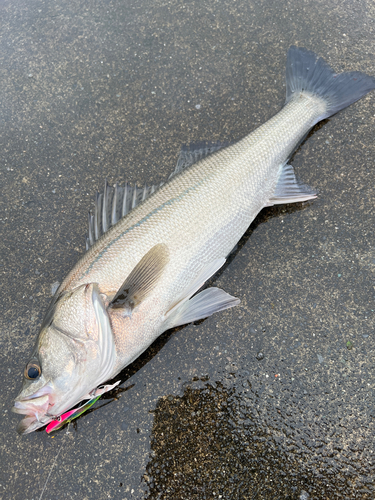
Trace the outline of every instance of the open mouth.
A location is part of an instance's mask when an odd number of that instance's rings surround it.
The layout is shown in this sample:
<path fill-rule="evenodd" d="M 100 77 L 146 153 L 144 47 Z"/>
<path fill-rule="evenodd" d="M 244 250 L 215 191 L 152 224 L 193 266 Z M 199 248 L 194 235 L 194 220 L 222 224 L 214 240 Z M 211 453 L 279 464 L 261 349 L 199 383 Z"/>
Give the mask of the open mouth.
<path fill-rule="evenodd" d="M 17 427 L 17 432 L 20 434 L 24 434 L 32 432 L 48 423 L 52 420 L 52 417 L 46 415 L 49 405 L 48 400 L 48 396 L 44 396 L 43 398 L 38 398 L 40 404 L 30 403 L 30 401 L 16 401 L 12 411 L 18 414 L 26 415 L 18 424 Z"/>
<path fill-rule="evenodd" d="M 17 398 L 12 409 L 14 413 L 20 414 L 25 416 L 19 423 L 17 427 L 17 432 L 22 434 L 31 432 L 43 426 L 51 421 L 52 417 L 48 415 L 49 409 L 54 405 L 50 403 L 52 389 L 47 385 L 31 396 L 20 399 Z"/>

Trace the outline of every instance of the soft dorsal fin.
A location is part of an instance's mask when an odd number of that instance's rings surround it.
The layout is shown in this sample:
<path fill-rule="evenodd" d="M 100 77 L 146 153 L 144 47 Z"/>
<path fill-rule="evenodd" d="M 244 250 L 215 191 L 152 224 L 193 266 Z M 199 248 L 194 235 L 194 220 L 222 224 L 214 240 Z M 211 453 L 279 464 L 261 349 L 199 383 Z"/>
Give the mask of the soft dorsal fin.
<path fill-rule="evenodd" d="M 267 206 L 278 204 L 301 202 L 316 198 L 317 194 L 313 189 L 297 180 L 292 166 L 288 164 L 284 164 L 281 168 L 280 176 L 273 195 L 269 200 Z"/>
<path fill-rule="evenodd" d="M 151 248 L 138 263 L 126 279 L 111 302 L 109 307 L 116 308 L 120 308 L 124 309 L 124 314 L 131 315 L 132 310 L 140 304 L 151 292 L 157 284 L 165 268 L 169 261 L 169 251 L 165 244 L 160 243 Z"/>
<path fill-rule="evenodd" d="M 229 145 L 229 142 L 223 142 L 218 141 L 214 142 L 201 142 L 193 143 L 189 145 L 185 145 L 181 148 L 180 152 L 175 169 L 169 177 L 169 179 L 178 174 L 183 170 L 187 168 L 210 155 L 211 154 Z"/>
<path fill-rule="evenodd" d="M 95 208 L 93 213 L 89 212 L 88 217 L 89 234 L 86 240 L 86 250 L 88 250 L 107 230 L 121 219 L 164 184 L 162 181 L 159 185 L 143 186 L 145 187 L 132 186 L 126 182 L 124 186 L 115 185 L 110 187 L 106 179 L 103 193 L 96 194 Z M 211 142 L 201 142 L 182 147 L 179 156 L 176 167 L 169 177 L 169 179 L 200 160 L 226 146 L 230 143 Z"/>

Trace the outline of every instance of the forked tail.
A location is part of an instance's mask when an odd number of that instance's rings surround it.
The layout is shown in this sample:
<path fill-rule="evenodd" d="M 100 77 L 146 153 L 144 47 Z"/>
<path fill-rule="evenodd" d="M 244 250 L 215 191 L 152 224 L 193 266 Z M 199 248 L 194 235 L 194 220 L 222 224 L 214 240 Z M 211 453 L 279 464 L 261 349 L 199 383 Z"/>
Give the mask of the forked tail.
<path fill-rule="evenodd" d="M 321 98 L 325 100 L 327 105 L 326 112 L 317 118 L 315 122 L 316 123 L 332 115 L 345 108 L 359 99 L 375 88 L 375 78 L 360 72 L 346 72 L 339 74 L 335 74 L 327 63 L 313 52 L 302 48 L 291 46 L 287 53 L 286 76 L 286 103 L 296 96 L 305 92 Z"/>

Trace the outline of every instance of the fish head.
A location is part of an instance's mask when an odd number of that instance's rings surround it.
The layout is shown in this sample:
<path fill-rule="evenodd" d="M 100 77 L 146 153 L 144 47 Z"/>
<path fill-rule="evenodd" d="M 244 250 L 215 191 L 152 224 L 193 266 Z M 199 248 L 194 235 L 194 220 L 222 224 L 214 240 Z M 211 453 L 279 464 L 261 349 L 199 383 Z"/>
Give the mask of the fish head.
<path fill-rule="evenodd" d="M 115 364 L 116 354 L 114 340 L 109 319 L 104 302 L 96 284 L 87 284 L 62 294 L 52 301 L 44 320 L 32 354 L 24 370 L 23 385 L 12 409 L 15 413 L 26 415 L 16 428 L 20 434 L 32 432 L 60 416 L 64 412 L 84 399 L 90 399 L 90 393 L 100 384 L 110 378 Z"/>

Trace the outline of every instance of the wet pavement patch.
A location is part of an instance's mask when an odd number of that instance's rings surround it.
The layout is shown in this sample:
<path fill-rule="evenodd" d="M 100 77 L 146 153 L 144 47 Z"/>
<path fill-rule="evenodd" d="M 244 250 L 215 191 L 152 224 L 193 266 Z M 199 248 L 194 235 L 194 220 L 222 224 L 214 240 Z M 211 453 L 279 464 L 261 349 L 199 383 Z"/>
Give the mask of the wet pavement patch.
<path fill-rule="evenodd" d="M 154 423 L 151 435 L 151 459 L 147 466 L 143 480 L 147 487 L 146 499 L 239 499 L 275 499 L 275 490 L 279 499 L 337 498 L 341 494 L 345 497 L 349 491 L 363 499 L 372 499 L 372 478 L 364 474 L 358 478 L 359 463 L 365 472 L 373 465 L 364 452 L 364 445 L 348 444 L 342 439 L 345 426 L 335 428 L 327 418 L 311 419 L 311 415 L 302 415 L 297 406 L 293 409 L 277 402 L 272 394 L 267 394 L 268 400 L 262 410 L 263 419 L 257 410 L 260 405 L 259 391 L 252 389 L 251 382 L 240 374 L 235 385 L 227 384 L 227 389 L 219 382 L 197 389 L 192 386 L 187 386 L 182 396 L 167 396 L 160 399 L 154 412 Z M 356 453 L 357 471 L 346 465 L 349 459 L 352 464 Z M 321 432 L 332 426 L 329 433 Z"/>

